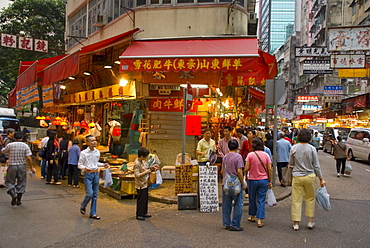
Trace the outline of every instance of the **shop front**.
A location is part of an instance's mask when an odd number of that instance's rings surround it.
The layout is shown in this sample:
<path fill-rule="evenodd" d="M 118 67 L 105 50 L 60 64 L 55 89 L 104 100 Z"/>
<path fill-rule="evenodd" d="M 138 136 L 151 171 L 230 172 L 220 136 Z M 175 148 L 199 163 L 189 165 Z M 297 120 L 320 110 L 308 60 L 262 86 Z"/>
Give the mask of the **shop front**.
<path fill-rule="evenodd" d="M 147 147 L 152 151 L 156 151 L 164 165 L 174 165 L 177 157 L 182 150 L 182 143 L 183 87 L 189 81 L 193 92 L 193 108 L 186 114 L 201 116 L 201 129 L 208 127 L 213 130 L 213 138 L 217 141 L 221 138 L 223 126 L 249 125 L 257 120 L 256 108 L 263 102 L 257 97 L 252 98 L 249 88 L 260 85 L 264 85 L 266 79 L 273 78 L 276 73 L 275 58 L 258 50 L 256 38 L 232 38 L 226 38 L 147 40 L 137 40 L 131 43 L 121 56 L 120 72 L 133 80 L 141 79 L 144 94 L 140 97 L 147 102 L 146 114 L 148 117 L 146 125 L 147 137 Z M 195 158 L 196 145 L 200 137 L 196 136 L 186 136 L 186 151 L 191 157 Z"/>

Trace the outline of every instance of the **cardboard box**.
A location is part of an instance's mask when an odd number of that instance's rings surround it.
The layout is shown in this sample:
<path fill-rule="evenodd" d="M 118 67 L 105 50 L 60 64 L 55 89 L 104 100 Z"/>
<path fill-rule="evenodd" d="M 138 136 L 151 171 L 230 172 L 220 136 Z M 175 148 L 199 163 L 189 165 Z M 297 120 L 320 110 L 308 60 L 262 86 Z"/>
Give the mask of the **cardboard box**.
<path fill-rule="evenodd" d="M 163 166 L 161 170 L 162 178 L 163 179 L 175 179 L 175 166 Z"/>
<path fill-rule="evenodd" d="M 133 181 L 121 181 L 121 191 L 127 194 L 128 194 L 132 195 L 137 194 L 135 186 L 135 182 Z"/>
<path fill-rule="evenodd" d="M 129 162 L 134 162 L 137 157 L 137 154 L 129 154 L 129 159 L 128 157 Z"/>

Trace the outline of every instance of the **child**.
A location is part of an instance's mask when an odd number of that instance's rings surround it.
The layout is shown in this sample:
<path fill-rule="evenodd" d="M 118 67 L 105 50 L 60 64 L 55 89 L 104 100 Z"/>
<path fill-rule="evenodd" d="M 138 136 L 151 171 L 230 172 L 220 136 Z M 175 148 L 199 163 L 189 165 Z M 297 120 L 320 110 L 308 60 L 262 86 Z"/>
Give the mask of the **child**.
<path fill-rule="evenodd" d="M 149 151 L 145 148 L 142 147 L 138 149 L 138 156 L 135 161 L 134 164 L 135 186 L 138 194 L 137 203 L 136 220 L 145 220 L 145 218 L 149 218 L 152 216 L 147 214 L 148 212 L 148 182 L 149 174 L 154 171 L 159 169 L 159 165 L 155 164 L 148 169 L 148 164 L 147 159 L 148 161 Z"/>

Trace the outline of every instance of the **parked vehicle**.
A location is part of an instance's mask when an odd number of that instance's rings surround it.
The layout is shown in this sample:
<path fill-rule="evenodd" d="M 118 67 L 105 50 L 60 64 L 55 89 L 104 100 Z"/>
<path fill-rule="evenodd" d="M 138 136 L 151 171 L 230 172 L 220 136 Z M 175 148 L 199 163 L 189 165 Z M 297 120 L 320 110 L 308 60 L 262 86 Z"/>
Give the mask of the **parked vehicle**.
<path fill-rule="evenodd" d="M 355 158 L 358 158 L 363 160 L 370 161 L 370 128 L 352 128 L 350 132 L 347 141 L 348 151 L 348 155 L 351 160 L 355 160 Z"/>
<path fill-rule="evenodd" d="M 328 153 L 333 154 L 333 147 L 335 142 L 337 141 L 337 137 L 340 136 L 342 137 L 344 144 L 347 140 L 347 138 L 350 131 L 350 128 L 338 127 L 326 127 L 323 136 L 323 151 Z"/>
<path fill-rule="evenodd" d="M 14 110 L 15 109 L 8 108 L 4 108 L 0 107 L 0 134 L 4 137 L 6 136 L 6 132 L 8 128 L 12 128 L 16 130 L 16 131 L 20 131 L 20 125 L 19 121 L 16 117 Z"/>

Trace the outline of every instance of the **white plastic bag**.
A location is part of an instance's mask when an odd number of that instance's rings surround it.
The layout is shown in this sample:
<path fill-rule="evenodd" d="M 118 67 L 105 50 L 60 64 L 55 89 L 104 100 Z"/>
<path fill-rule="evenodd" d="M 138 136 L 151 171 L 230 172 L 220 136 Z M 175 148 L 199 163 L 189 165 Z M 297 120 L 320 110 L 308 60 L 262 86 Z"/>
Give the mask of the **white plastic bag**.
<path fill-rule="evenodd" d="M 330 198 L 329 199 L 330 195 L 327 192 L 326 186 L 325 186 L 317 189 L 316 194 L 316 200 L 320 207 L 322 207 L 324 210 L 329 211 L 331 209 Z"/>
<path fill-rule="evenodd" d="M 162 177 L 159 169 L 158 171 L 157 169 L 156 174 L 156 184 L 159 185 L 163 183 Z"/>
<path fill-rule="evenodd" d="M 104 173 L 104 188 L 110 187 L 113 183 L 113 181 L 111 173 L 109 168 L 107 168 Z"/>
<path fill-rule="evenodd" d="M 345 171 L 345 175 L 350 175 L 352 171 L 352 167 L 349 161 L 346 162 Z"/>
<path fill-rule="evenodd" d="M 277 204 L 277 202 L 274 194 L 272 189 L 268 189 L 267 194 L 267 205 L 270 207 L 276 206 Z"/>

